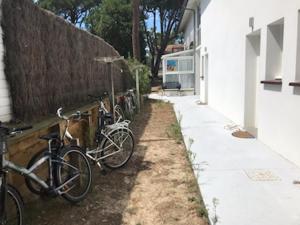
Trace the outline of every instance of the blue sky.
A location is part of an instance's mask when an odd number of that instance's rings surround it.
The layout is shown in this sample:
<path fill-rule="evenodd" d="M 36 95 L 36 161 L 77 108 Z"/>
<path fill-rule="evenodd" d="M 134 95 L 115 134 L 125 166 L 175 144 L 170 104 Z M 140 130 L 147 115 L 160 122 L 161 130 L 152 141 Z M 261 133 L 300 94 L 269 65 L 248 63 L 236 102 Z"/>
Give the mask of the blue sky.
<path fill-rule="evenodd" d="M 147 23 L 147 28 L 150 29 L 148 28 L 153 28 L 154 23 L 153 22 L 153 16 L 154 15 L 150 14 L 149 18 L 146 23 Z M 156 16 L 157 31 L 160 32 L 160 26 L 159 25 L 160 21 L 159 16 Z"/>

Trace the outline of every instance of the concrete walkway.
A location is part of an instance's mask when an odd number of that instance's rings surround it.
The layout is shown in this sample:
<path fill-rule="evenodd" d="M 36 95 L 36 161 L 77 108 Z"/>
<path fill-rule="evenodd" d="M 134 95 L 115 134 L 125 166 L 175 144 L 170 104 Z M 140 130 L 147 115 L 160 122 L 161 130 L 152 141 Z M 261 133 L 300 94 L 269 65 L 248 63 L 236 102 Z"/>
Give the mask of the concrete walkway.
<path fill-rule="evenodd" d="M 209 212 L 209 216 L 212 224 L 223 225 L 300 225 L 300 185 L 292 184 L 296 180 L 300 180 L 300 168 L 296 166 L 276 153 L 256 139 L 239 139 L 232 136 L 232 132 L 225 127 L 233 123 L 219 113 L 207 106 L 196 105 L 197 97 L 193 96 L 185 97 L 162 97 L 152 93 L 149 98 L 169 100 L 174 104 L 174 108 L 178 118 L 182 117 L 181 126 L 186 146 L 189 148 L 191 142 L 193 142 L 190 148 L 195 154 L 194 168 L 203 198 Z"/>

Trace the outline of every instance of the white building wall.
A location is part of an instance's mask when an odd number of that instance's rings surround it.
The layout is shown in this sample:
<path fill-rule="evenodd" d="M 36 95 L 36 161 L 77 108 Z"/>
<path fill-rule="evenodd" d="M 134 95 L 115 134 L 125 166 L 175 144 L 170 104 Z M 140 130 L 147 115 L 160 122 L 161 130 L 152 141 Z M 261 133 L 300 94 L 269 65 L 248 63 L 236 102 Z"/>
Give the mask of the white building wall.
<path fill-rule="evenodd" d="M 219 111 L 238 124 L 244 125 L 245 105 L 246 43 L 246 36 L 252 32 L 249 26 L 249 18 L 254 16 L 254 30 L 261 30 L 261 41 L 260 62 L 258 70 L 259 74 L 257 81 L 257 100 L 256 98 L 258 138 L 273 149 L 285 157 L 299 165 L 300 165 L 300 143 L 298 140 L 300 137 L 300 87 L 293 87 L 289 86 L 289 82 L 295 81 L 296 73 L 297 39 L 298 15 L 298 11 L 300 8 L 300 1 L 296 0 L 228 0 L 224 1 L 208 0 L 202 0 L 202 22 L 201 26 L 202 32 L 202 47 L 207 49 L 209 60 L 208 71 L 208 101 L 209 105 Z M 284 34 L 282 60 L 282 73 L 283 83 L 282 87 L 260 84 L 260 80 L 266 80 L 267 32 L 267 26 L 284 17 Z M 193 36 L 188 35 L 187 40 Z"/>
<path fill-rule="evenodd" d="M 10 120 L 12 116 L 11 109 L 11 101 L 9 89 L 6 79 L 4 71 L 4 54 L 3 35 L 2 28 L 0 25 L 0 121 L 5 122 L 9 121 Z M 2 16 L 2 9 L 0 9 L 0 22 L 1 24 Z M 2 5 L 2 0 L 0 0 L 0 5 Z"/>

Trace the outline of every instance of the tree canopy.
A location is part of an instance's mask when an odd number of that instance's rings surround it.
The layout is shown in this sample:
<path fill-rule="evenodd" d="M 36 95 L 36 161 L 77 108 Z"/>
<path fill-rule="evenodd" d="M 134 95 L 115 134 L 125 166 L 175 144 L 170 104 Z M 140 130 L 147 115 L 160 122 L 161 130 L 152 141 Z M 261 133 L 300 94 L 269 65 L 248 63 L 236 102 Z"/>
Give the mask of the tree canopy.
<path fill-rule="evenodd" d="M 162 1 L 158 0 L 142 0 L 143 10 L 144 28 L 144 32 L 146 36 L 147 42 L 151 56 L 151 68 L 153 76 L 157 76 L 159 69 L 161 61 L 161 56 L 163 55 L 166 48 L 168 44 L 176 39 L 177 35 L 178 28 L 183 11 L 182 6 L 185 0 L 166 0 Z M 150 19 L 154 20 L 152 21 L 153 27 L 148 27 L 147 22 L 145 22 Z"/>
<path fill-rule="evenodd" d="M 133 56 L 132 41 L 132 30 L 133 26 L 132 19 L 132 9 L 131 0 L 103 0 L 102 4 L 92 10 L 90 14 L 86 20 L 86 26 L 88 30 L 92 33 L 101 37 L 106 41 L 112 45 L 119 53 L 127 58 Z M 141 49 L 142 61 L 145 57 L 145 50 L 146 46 L 144 37 L 141 31 L 140 34 L 140 47 Z"/>
<path fill-rule="evenodd" d="M 101 0 L 36 0 L 35 2 L 41 7 L 51 11 L 58 15 L 62 16 L 65 19 L 76 25 L 77 25 L 81 26 L 84 22 L 90 11 L 92 9 L 97 6 L 101 3 Z"/>
<path fill-rule="evenodd" d="M 131 40 L 132 18 L 132 12 L 131 5 L 129 0 L 103 0 L 101 6 L 94 8 L 91 12 L 89 16 L 86 21 L 87 28 L 94 34 L 98 35 L 117 49 L 121 55 L 128 57 L 131 53 L 131 46 L 132 42 Z"/>

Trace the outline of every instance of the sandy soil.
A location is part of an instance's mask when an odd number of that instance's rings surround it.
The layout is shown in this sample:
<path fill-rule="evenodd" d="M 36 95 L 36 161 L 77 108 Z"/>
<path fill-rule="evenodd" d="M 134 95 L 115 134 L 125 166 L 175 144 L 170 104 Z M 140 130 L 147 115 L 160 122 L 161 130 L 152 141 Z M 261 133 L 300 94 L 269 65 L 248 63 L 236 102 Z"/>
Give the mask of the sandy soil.
<path fill-rule="evenodd" d="M 93 185 L 93 190 L 83 202 L 77 205 L 71 205 L 60 198 L 39 200 L 26 205 L 27 211 L 27 224 L 38 225 L 67 225 L 71 224 L 82 225 L 159 225 L 165 224 L 172 225 L 206 225 L 205 213 L 198 188 L 189 163 L 187 158 L 187 154 L 183 144 L 179 144 L 167 134 L 170 125 L 176 121 L 174 113 L 171 104 L 149 101 L 147 101 L 142 111 L 137 117 L 135 121 L 132 125 L 136 138 L 137 147 L 132 158 L 124 168 L 114 171 L 110 171 L 105 175 L 101 174 L 98 168 L 94 166 Z"/>

